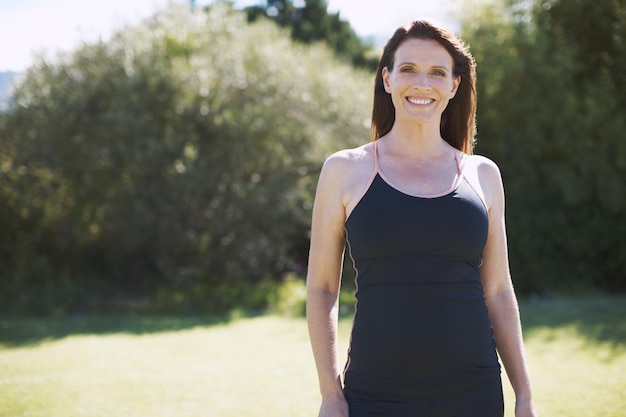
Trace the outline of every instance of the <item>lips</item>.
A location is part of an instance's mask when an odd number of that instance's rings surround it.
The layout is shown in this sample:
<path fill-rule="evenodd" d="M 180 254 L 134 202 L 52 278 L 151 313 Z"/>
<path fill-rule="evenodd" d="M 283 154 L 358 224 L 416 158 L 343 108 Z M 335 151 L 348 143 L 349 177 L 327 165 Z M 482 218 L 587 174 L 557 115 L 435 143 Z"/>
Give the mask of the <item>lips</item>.
<path fill-rule="evenodd" d="M 418 105 L 427 105 L 432 103 L 433 101 L 434 103 L 434 99 L 425 98 L 407 97 L 407 101 L 408 101 L 413 104 Z"/>

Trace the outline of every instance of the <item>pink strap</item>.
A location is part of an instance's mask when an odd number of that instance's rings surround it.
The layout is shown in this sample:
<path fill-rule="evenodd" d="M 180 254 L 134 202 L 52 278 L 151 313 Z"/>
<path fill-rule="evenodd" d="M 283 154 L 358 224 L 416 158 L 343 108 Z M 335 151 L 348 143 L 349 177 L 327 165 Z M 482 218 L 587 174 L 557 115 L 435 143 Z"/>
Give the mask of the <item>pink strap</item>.
<path fill-rule="evenodd" d="M 374 143 L 375 168 L 374 173 L 378 173 L 379 172 L 379 168 L 378 149 L 378 141 L 377 139 Z"/>

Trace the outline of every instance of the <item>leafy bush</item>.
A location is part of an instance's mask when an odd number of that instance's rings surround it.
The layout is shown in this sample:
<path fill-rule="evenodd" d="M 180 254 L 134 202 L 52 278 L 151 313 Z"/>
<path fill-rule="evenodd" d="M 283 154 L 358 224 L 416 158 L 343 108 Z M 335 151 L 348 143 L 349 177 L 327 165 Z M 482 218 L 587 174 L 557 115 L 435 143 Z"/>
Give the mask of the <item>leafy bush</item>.
<path fill-rule="evenodd" d="M 0 221 L 7 231 L 0 236 L 2 309 L 16 311 L 37 309 L 42 313 L 109 305 L 113 298 L 121 304 L 144 299 L 196 310 L 222 310 L 241 300 L 260 282 L 279 280 L 284 272 L 301 271 L 306 261 L 310 211 L 317 172 L 325 155 L 336 149 L 362 142 L 368 135 L 367 125 L 370 77 L 337 61 L 326 47 L 294 44 L 287 34 L 268 21 L 248 24 L 244 15 L 221 3 L 205 11 L 190 12 L 187 8 L 172 6 L 137 26 L 125 28 L 107 42 L 87 44 L 54 62 L 42 60 L 31 68 L 15 93 L 14 102 L 0 120 L 1 153 Z"/>
<path fill-rule="evenodd" d="M 624 68 L 626 21 L 623 3 L 610 0 L 586 1 L 538 1 L 527 3 L 498 0 L 465 11 L 463 33 L 478 61 L 479 135 L 477 152 L 491 156 L 501 167 L 507 192 L 508 222 L 512 271 L 519 289 L 525 293 L 558 291 L 577 292 L 592 287 L 615 291 L 626 290 L 626 217 L 622 216 L 626 205 L 624 183 L 626 176 L 626 119 L 620 116 L 626 103 Z"/>

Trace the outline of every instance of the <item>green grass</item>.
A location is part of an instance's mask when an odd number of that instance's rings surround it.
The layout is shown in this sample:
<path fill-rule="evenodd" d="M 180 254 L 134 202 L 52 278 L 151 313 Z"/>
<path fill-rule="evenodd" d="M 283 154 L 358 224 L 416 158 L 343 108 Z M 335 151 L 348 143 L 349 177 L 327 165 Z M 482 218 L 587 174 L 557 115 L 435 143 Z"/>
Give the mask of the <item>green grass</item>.
<path fill-rule="evenodd" d="M 177 417 L 247 417 L 316 416 L 319 399 L 315 372 L 304 319 L 270 316 L 208 321 L 202 318 L 93 317 L 54 319 L 0 319 L 0 417 L 70 417 L 74 416 Z M 527 351 L 535 388 L 537 405 L 542 416 L 589 416 L 616 417 L 626 414 L 626 297 L 597 297 L 591 298 L 521 303 Z M 340 331 L 342 350 L 346 349 L 350 326 L 350 317 L 342 318 Z M 505 392 L 510 406 L 512 394 L 505 378 Z M 513 417 L 512 409 L 508 406 L 506 417 Z"/>

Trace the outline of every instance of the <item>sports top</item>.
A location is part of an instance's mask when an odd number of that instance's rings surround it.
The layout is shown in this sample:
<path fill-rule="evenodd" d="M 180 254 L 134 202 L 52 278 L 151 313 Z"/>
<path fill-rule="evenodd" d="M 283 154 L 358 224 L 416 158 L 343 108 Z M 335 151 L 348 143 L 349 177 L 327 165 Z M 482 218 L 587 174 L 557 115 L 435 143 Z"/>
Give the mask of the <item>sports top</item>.
<path fill-rule="evenodd" d="M 410 195 L 398 190 L 379 169 L 377 142 L 374 142 L 374 170 L 367 189 L 345 223 L 349 252 L 356 274 L 356 307 L 345 373 L 345 385 L 351 389 L 381 395 L 429 397 L 461 392 L 478 384 L 500 378 L 500 370 L 479 271 L 488 231 L 488 214 L 485 204 L 464 173 L 465 153 L 454 151 L 458 171 L 453 186 L 446 193 L 427 197 Z"/>

